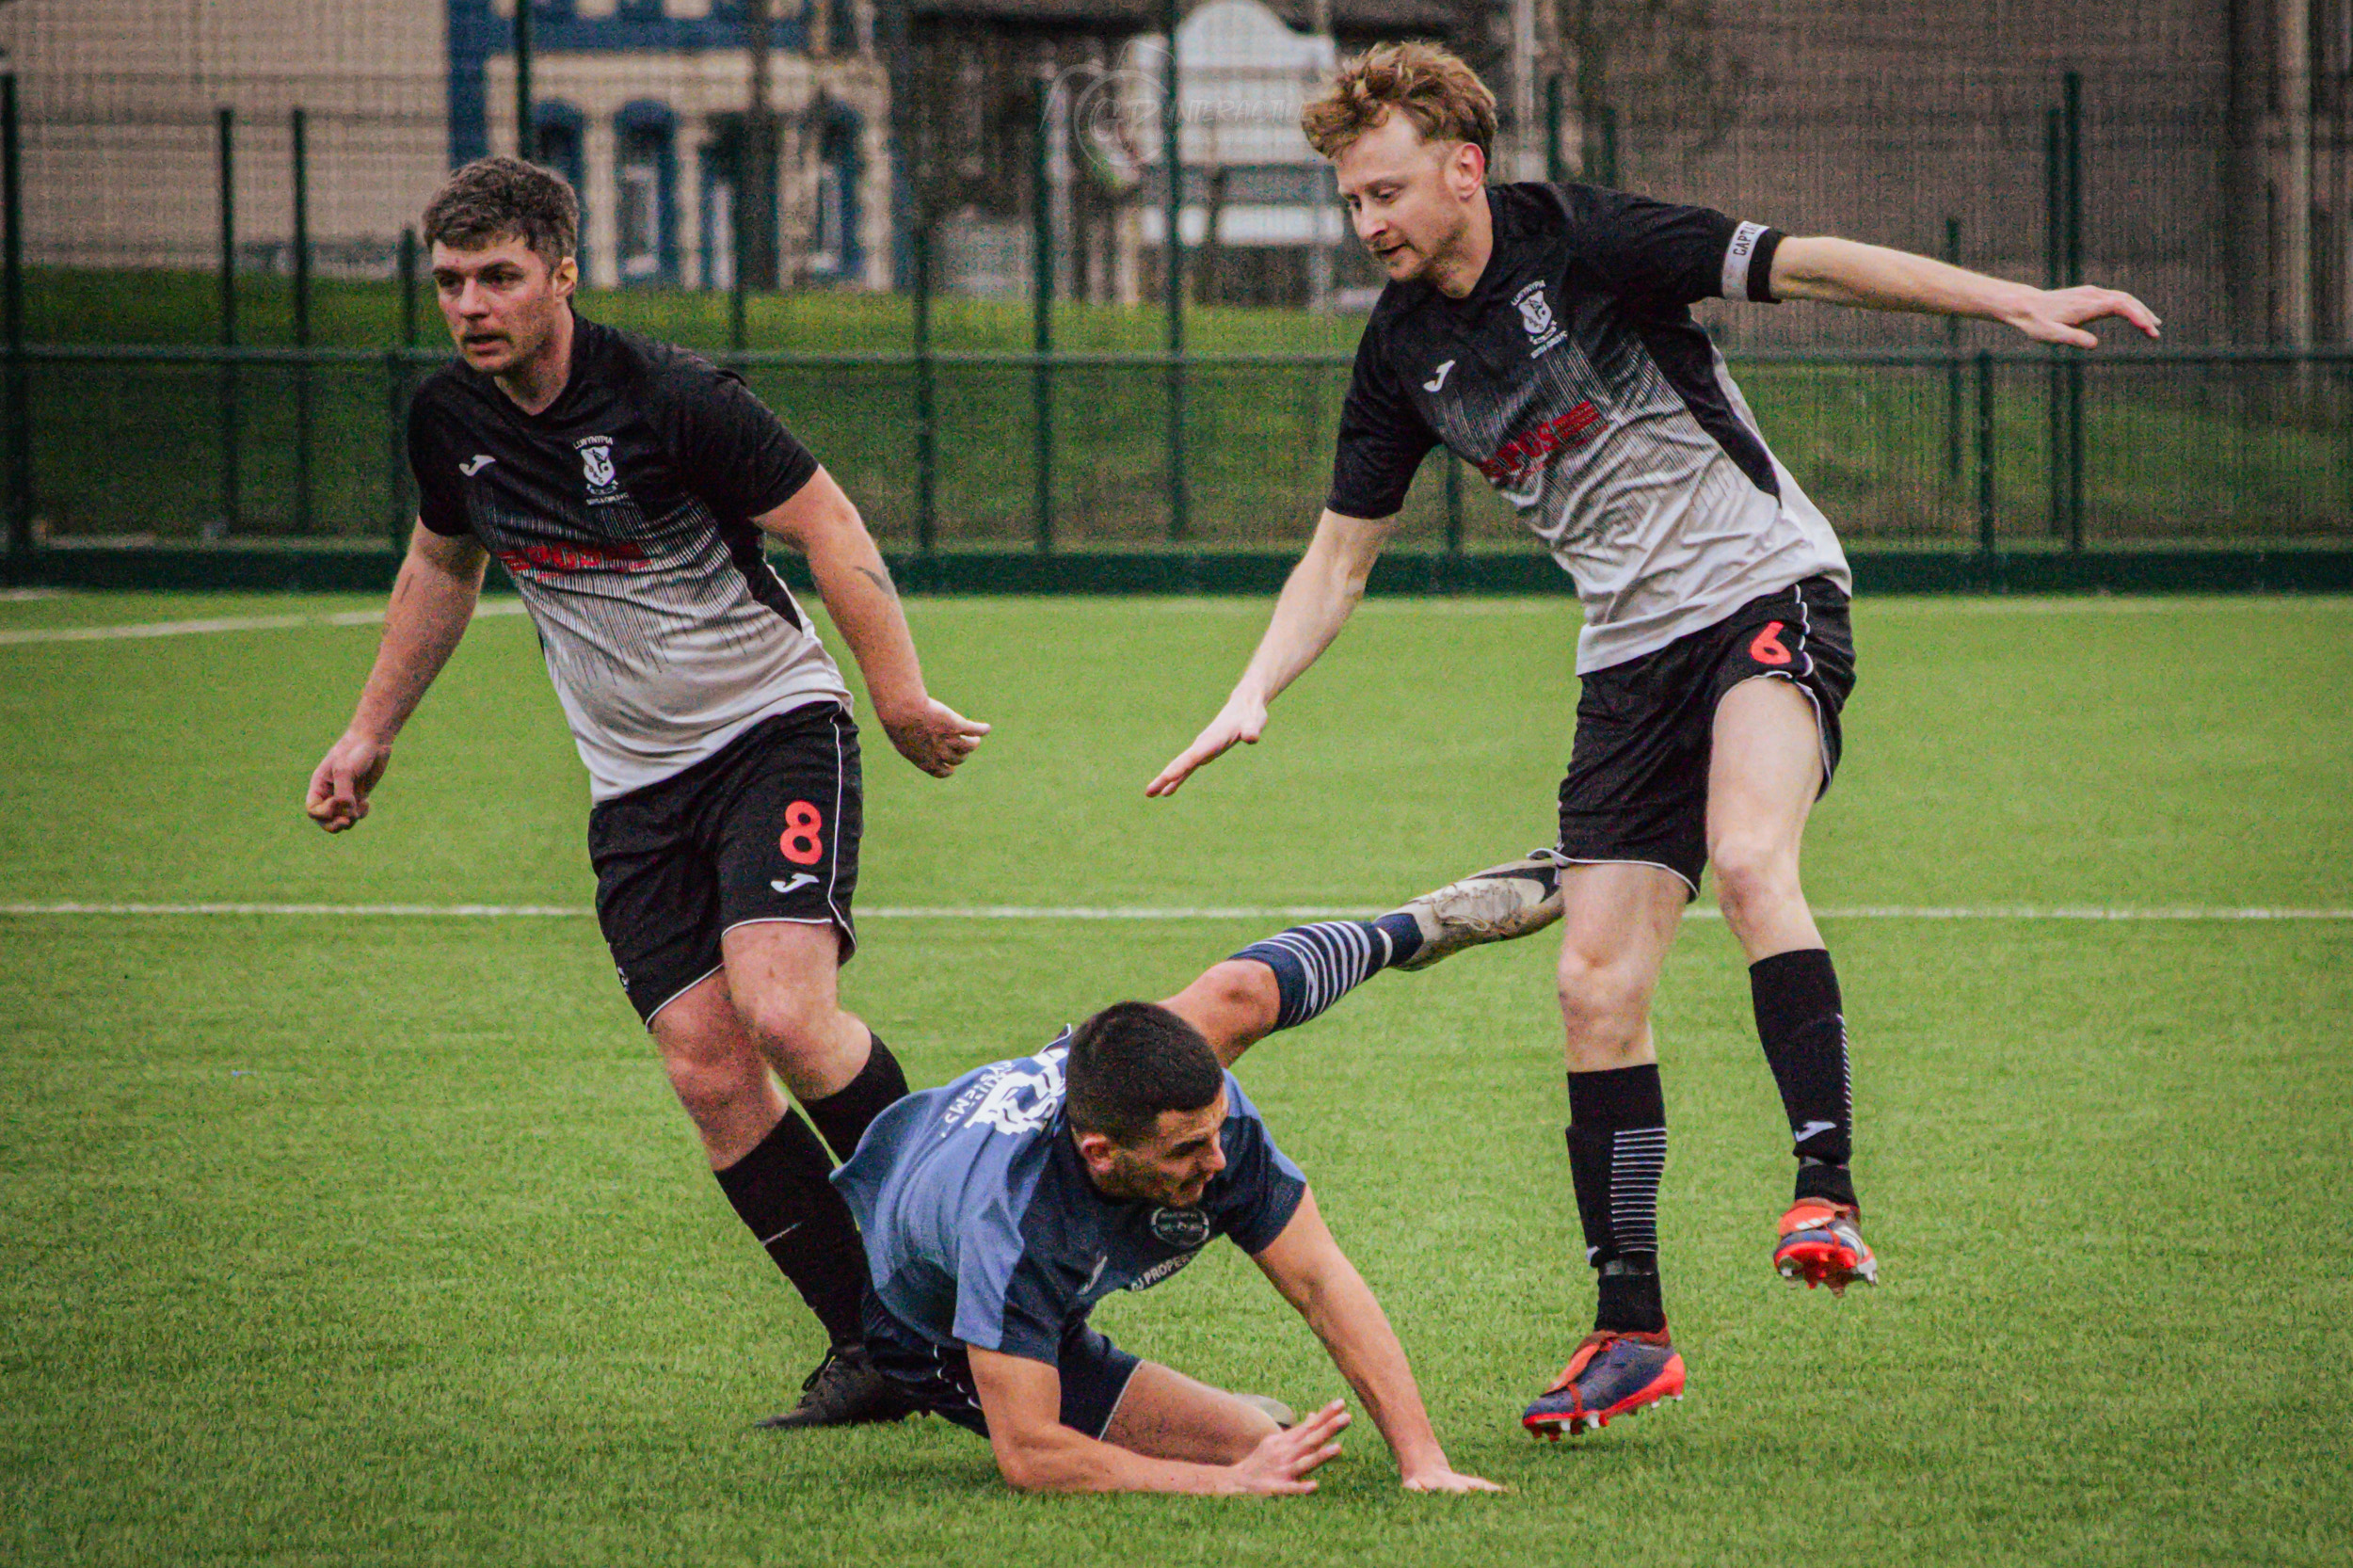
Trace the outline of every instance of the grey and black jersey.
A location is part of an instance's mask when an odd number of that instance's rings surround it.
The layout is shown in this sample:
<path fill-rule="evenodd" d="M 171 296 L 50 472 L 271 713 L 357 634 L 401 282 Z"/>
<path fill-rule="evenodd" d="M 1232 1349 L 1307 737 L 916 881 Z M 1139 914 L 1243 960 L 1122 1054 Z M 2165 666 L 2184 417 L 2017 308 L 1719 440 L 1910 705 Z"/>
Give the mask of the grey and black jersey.
<path fill-rule="evenodd" d="M 1341 424 L 1330 510 L 1374 520 L 1396 513 L 1424 456 L 1440 443 L 1478 468 L 1573 578 L 1586 611 L 1577 661 L 1579 673 L 1631 660 L 1717 621 L 1744 602 L 1817 574 L 1849 588 L 1848 566 L 1828 521 L 1768 449 L 1752 413 L 1689 305 L 1708 296 L 1766 301 L 1777 232 L 1714 212 L 1589 186 L 1519 184 L 1488 190 L 1495 248 L 1472 294 L 1455 301 L 1423 280 L 1388 285 L 1360 342 Z"/>
<path fill-rule="evenodd" d="M 760 718 L 819 701 L 850 702 L 840 673 L 765 557 L 753 519 L 785 503 L 816 473 L 817 461 L 735 375 L 676 347 L 575 318 L 569 380 L 542 413 L 524 413 L 486 376 L 458 362 L 429 376 L 411 402 L 408 440 L 425 527 L 442 536 L 472 535 L 508 569 L 537 629 L 546 663 L 599 802 L 664 780 L 712 755 Z"/>

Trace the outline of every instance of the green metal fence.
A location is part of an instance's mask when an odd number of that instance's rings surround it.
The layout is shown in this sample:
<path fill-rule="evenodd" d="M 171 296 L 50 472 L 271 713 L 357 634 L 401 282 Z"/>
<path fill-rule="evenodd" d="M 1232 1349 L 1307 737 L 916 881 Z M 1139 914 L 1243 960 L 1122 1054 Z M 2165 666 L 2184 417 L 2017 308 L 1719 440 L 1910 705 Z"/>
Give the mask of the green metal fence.
<path fill-rule="evenodd" d="M 1733 364 L 1776 452 L 1849 540 L 1986 552 L 2199 543 L 2250 547 L 2353 542 L 2353 350 L 2144 349 L 2057 355 L 2029 348 L 1747 355 Z M 725 356 L 802 436 L 863 508 L 879 537 L 900 551 L 1261 548 L 1298 538 L 1322 503 L 1350 360 L 1337 354 L 753 353 Z M 11 549 L 229 540 L 400 541 L 414 513 L 402 429 L 410 390 L 445 357 L 432 351 L 30 344 L 7 356 L 7 504 Z M 1428 463 L 1402 519 L 1407 542 L 1470 552 L 1518 543 L 1518 527 L 1498 500 L 1441 453 Z"/>

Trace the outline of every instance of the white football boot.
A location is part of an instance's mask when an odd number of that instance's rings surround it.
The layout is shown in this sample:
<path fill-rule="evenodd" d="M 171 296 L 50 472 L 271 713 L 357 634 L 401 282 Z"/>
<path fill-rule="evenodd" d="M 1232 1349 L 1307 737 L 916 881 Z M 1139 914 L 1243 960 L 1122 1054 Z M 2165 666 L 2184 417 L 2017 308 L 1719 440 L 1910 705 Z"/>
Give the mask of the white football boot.
<path fill-rule="evenodd" d="M 1526 856 L 1479 872 L 1406 903 L 1394 912 L 1412 915 L 1423 937 L 1422 946 L 1409 958 L 1391 967 L 1405 970 L 1423 969 L 1465 948 L 1529 936 L 1561 919 L 1561 865 L 1550 851 L 1536 851 Z"/>

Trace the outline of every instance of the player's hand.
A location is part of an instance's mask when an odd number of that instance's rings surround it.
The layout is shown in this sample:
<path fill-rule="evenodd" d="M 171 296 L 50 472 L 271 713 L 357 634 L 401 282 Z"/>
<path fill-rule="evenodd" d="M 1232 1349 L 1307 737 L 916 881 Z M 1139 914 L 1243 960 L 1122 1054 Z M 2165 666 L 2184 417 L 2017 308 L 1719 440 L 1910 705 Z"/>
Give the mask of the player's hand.
<path fill-rule="evenodd" d="M 877 713 L 895 748 L 910 762 L 934 777 L 946 777 L 972 753 L 991 729 L 989 725 L 965 718 L 942 703 L 926 696 L 906 713 Z"/>
<path fill-rule="evenodd" d="M 311 777 L 306 803 L 307 814 L 329 833 L 341 833 L 357 824 L 370 810 L 368 796 L 388 767 L 392 752 L 391 744 L 347 731 L 328 751 Z"/>
<path fill-rule="evenodd" d="M 2082 286 L 2054 291 L 2033 291 L 2019 309 L 2007 318 L 2012 326 L 2036 342 L 2086 348 L 2097 348 L 2100 339 L 2084 328 L 2085 324 L 2107 318 L 2121 318 L 2153 340 L 2159 338 L 2161 323 L 2148 306 L 2130 294 L 2105 288 Z"/>
<path fill-rule="evenodd" d="M 1342 1453 L 1336 1437 L 1351 1422 L 1342 1400 L 1335 1400 L 1293 1427 L 1269 1435 L 1248 1455 L 1228 1468 L 1233 1491 L 1248 1495 L 1296 1495 L 1314 1492 L 1317 1483 L 1308 1478 L 1312 1472 Z"/>
<path fill-rule="evenodd" d="M 1263 733 L 1268 714 L 1266 702 L 1236 694 L 1186 750 L 1170 762 L 1144 789 L 1148 798 L 1172 795 L 1193 772 L 1239 744 L 1256 744 Z"/>
<path fill-rule="evenodd" d="M 1405 1490 L 1416 1492 L 1458 1494 L 1472 1493 L 1503 1493 L 1509 1488 L 1477 1477 L 1456 1472 L 1442 1462 L 1435 1465 L 1402 1476 L 1402 1484 Z"/>

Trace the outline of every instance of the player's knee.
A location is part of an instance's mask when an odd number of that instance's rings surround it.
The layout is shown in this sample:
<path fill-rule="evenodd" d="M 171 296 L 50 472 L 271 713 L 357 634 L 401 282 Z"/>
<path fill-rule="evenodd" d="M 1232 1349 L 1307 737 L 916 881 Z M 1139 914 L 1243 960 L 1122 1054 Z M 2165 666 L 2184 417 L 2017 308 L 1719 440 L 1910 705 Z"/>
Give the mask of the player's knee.
<path fill-rule="evenodd" d="M 1573 944 L 1564 947 L 1557 976 L 1558 994 L 1563 1020 L 1572 1044 L 1588 1043 L 1600 1048 L 1640 1035 L 1649 993 L 1647 978 L 1624 962 L 1580 951 Z"/>
<path fill-rule="evenodd" d="M 760 1063 L 742 1052 L 717 1051 L 701 1053 L 673 1052 L 664 1055 L 664 1071 L 680 1104 L 698 1124 L 723 1113 L 730 1107 L 765 1091 L 765 1068 Z"/>
<path fill-rule="evenodd" d="M 818 1047 L 828 1036 L 827 1028 L 839 1008 L 828 1001 L 791 990 L 776 989 L 750 998 L 739 997 L 736 1001 L 745 1026 L 772 1058 L 797 1059 Z"/>
<path fill-rule="evenodd" d="M 1273 1019 L 1280 1004 L 1280 991 L 1273 973 L 1265 964 L 1253 960 L 1230 960 L 1212 967 L 1196 984 L 1206 994 L 1203 998 L 1223 1020 L 1243 1025 L 1257 1022 L 1262 1028 Z"/>
<path fill-rule="evenodd" d="M 1801 896 L 1795 859 L 1783 845 L 1770 840 L 1730 835 L 1711 847 L 1718 900 L 1725 917 L 1736 924 L 1765 915 L 1783 903 Z"/>

